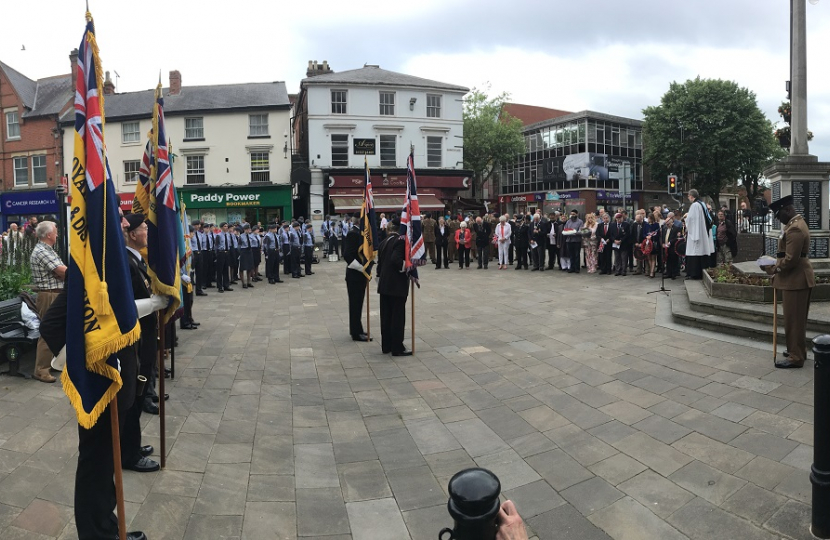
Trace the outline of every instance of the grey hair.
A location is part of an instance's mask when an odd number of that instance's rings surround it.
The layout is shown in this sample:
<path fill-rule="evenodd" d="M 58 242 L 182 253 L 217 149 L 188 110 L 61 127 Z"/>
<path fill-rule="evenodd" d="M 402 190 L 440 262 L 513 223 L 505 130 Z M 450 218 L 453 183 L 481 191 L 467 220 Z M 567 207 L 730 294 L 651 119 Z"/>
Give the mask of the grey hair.
<path fill-rule="evenodd" d="M 460 222 L 460 227 L 462 228 L 466 228 L 467 226 L 467 222 L 463 221 Z"/>
<path fill-rule="evenodd" d="M 507 220 L 505 216 L 503 215 L 499 217 L 499 221 L 502 223 L 506 222 Z"/>
<path fill-rule="evenodd" d="M 56 223 L 51 221 L 41 221 L 36 227 L 36 235 L 38 239 L 42 239 L 46 237 L 51 232 L 53 227 L 57 229 Z"/>
<path fill-rule="evenodd" d="M 699 192 L 695 189 L 690 189 L 687 194 L 695 199 L 698 199 L 699 197 Z"/>

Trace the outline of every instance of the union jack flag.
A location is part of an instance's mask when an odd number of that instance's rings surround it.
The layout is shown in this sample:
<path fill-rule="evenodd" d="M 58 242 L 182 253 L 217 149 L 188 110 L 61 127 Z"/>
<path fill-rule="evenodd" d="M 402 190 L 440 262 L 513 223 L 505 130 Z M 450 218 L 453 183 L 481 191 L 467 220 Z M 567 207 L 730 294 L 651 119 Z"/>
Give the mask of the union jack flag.
<path fill-rule="evenodd" d="M 179 249 L 179 236 L 183 236 L 180 224 L 178 203 L 170 165 L 163 110 L 164 105 L 161 84 L 156 89 L 153 117 L 153 126 L 152 139 L 153 151 L 150 157 L 150 188 L 147 218 L 148 226 L 148 268 L 152 281 L 153 292 L 170 296 L 173 300 L 163 314 L 163 323 L 167 322 L 173 317 L 181 302 L 181 283 Z"/>
<path fill-rule="evenodd" d="M 426 253 L 422 233 L 421 215 L 418 202 L 416 177 L 414 169 L 414 158 L 411 152 L 407 160 L 407 192 L 400 218 L 401 226 L 400 234 L 405 237 L 405 266 L 412 281 L 420 288 L 417 267 L 425 264 Z"/>
<path fill-rule="evenodd" d="M 152 146 L 152 142 L 148 139 L 140 166 L 137 185 L 132 208 L 132 212 L 147 215 L 149 211 L 149 205 L 151 182 L 150 178 L 151 172 Z"/>

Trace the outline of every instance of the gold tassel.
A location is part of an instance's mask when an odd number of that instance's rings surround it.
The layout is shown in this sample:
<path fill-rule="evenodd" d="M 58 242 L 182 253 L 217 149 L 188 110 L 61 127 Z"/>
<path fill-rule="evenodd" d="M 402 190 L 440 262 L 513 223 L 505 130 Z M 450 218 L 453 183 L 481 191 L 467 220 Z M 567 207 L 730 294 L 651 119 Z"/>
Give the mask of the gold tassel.
<path fill-rule="evenodd" d="M 101 282 L 99 294 L 100 299 L 99 306 L 99 313 L 103 315 L 112 315 L 112 309 L 109 298 L 108 291 L 108 286 L 106 282 Z"/>

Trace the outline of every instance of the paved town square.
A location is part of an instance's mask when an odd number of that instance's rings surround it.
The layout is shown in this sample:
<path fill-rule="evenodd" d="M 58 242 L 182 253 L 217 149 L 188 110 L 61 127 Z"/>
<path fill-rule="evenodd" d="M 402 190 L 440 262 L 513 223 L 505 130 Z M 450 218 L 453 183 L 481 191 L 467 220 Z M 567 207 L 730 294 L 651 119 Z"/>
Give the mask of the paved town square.
<path fill-rule="evenodd" d="M 179 331 L 175 379 L 167 381 L 167 468 L 157 473 L 124 472 L 128 530 L 140 529 L 154 539 L 433 539 L 452 522 L 447 511 L 447 481 L 457 471 L 479 465 L 499 476 L 504 497 L 512 500 L 537 539 L 809 539 L 813 426 L 812 360 L 801 370 L 774 370 L 770 347 L 674 326 L 667 295 L 646 293 L 659 287 L 659 281 L 634 276 L 601 278 L 583 273 L 509 271 L 423 267 L 416 297 L 416 355 L 397 358 L 381 353 L 379 343 L 354 343 L 349 336 L 344 263 L 321 262 L 312 276 L 275 285 L 259 282 L 255 288 L 198 298 L 192 313 L 201 326 L 197 331 Z M 20 378 L 0 378 L 0 536 L 4 539 L 77 539 L 72 509 L 78 437 L 76 417 L 60 387 Z M 142 415 L 144 442 L 159 448 L 159 417 Z M 378 298 L 371 283 L 372 334 L 379 339 Z M 680 280 L 666 282 L 669 288 L 683 288 Z M 411 321 L 407 303 L 407 339 Z"/>

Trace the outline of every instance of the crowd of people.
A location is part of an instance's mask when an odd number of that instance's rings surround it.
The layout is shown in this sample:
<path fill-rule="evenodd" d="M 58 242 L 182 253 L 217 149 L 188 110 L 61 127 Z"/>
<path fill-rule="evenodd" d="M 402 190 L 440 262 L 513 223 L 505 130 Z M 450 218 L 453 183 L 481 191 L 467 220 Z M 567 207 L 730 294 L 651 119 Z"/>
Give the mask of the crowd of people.
<path fill-rule="evenodd" d="M 522 214 L 442 215 L 437 218 L 428 213 L 422 216 L 422 231 L 428 259 L 438 271 L 457 263 L 459 269 L 469 269 L 473 260 L 478 269 L 488 269 L 490 260 L 495 260 L 499 271 L 514 265 L 515 270 L 541 271 L 558 269 L 570 273 L 580 273 L 583 269 L 592 274 L 623 276 L 630 274 L 656 277 L 663 273 L 668 279 L 677 279 L 685 267 L 688 279 L 701 279 L 703 269 L 721 264 L 730 264 L 737 253 L 737 228 L 724 208 L 716 214 L 700 200 L 696 191 L 690 190 L 688 212 L 672 211 L 664 206 L 636 210 L 632 217 L 625 208 L 586 214 L 583 221 L 576 209 L 566 213 L 556 211 L 544 216 L 541 210 Z M 326 252 L 336 252 L 339 233 L 335 227 L 330 227 Z M 379 236 L 383 238 L 388 221 L 381 213 Z"/>

